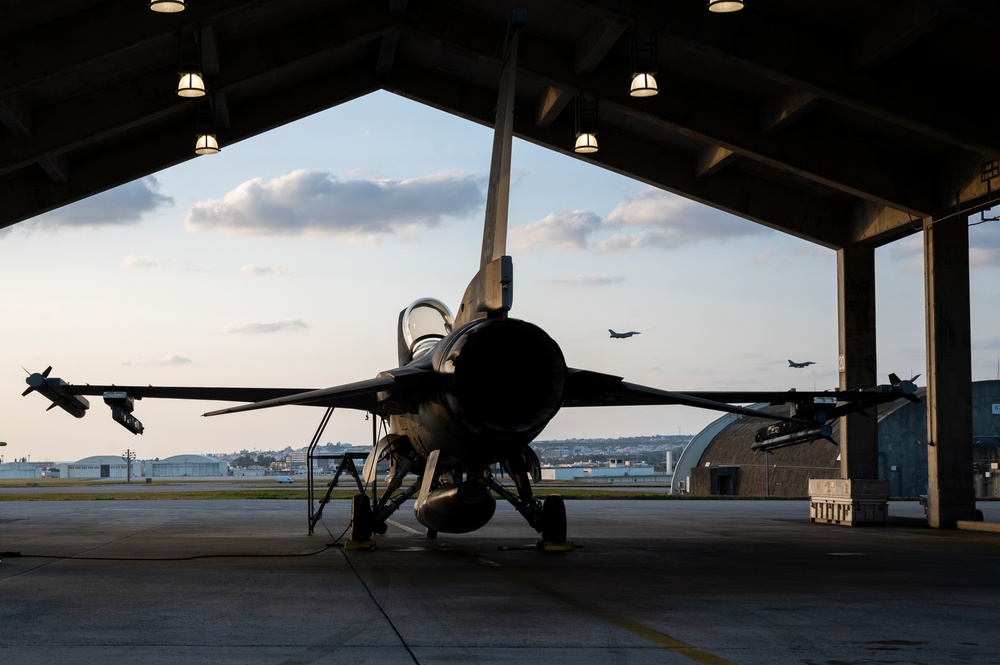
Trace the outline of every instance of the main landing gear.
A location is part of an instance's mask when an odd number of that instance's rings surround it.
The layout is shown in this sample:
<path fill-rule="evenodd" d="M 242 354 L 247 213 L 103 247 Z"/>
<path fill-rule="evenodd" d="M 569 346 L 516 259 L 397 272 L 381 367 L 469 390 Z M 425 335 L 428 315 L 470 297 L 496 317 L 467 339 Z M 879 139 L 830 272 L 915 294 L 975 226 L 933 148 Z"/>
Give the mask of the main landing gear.
<path fill-rule="evenodd" d="M 414 483 L 396 494 L 402 484 L 402 480 L 413 467 L 415 456 L 404 437 L 395 442 L 396 448 L 387 452 L 393 459 L 393 472 L 385 488 L 378 494 L 373 477 L 368 485 L 372 492 L 371 496 L 365 491 L 360 478 L 357 477 L 359 488 L 363 491 L 352 498 L 352 519 L 350 531 L 351 537 L 345 547 L 349 549 L 375 549 L 375 544 L 373 538 L 374 534 L 384 534 L 387 530 L 386 522 L 393 513 L 419 490 L 420 484 Z"/>
<path fill-rule="evenodd" d="M 541 533 L 543 543 L 558 544 L 566 544 L 567 522 L 565 505 L 562 497 L 558 495 L 550 495 L 544 499 L 542 504 Z"/>
<path fill-rule="evenodd" d="M 386 521 L 399 507 L 419 490 L 419 483 L 413 483 L 410 487 L 401 489 L 402 481 L 415 465 L 417 457 L 406 437 L 388 435 L 380 441 L 375 440 L 376 425 L 373 421 L 373 450 L 372 454 L 352 453 L 331 456 L 315 454 L 315 450 L 334 410 L 331 406 L 326 411 L 311 441 L 307 454 L 308 482 L 309 534 L 312 535 L 325 507 L 330 501 L 332 493 L 342 476 L 352 478 L 359 492 L 352 499 L 352 519 L 350 527 L 350 538 L 345 545 L 345 549 L 375 549 L 373 535 L 387 532 Z M 340 463 L 322 498 L 316 501 L 313 473 L 313 460 L 325 457 L 340 458 Z M 391 477 L 385 488 L 379 493 L 376 480 L 376 463 L 380 457 L 388 457 L 392 460 Z M 366 459 L 363 473 L 358 470 L 354 460 Z"/>
<path fill-rule="evenodd" d="M 529 449 L 523 455 L 508 460 L 505 466 L 515 484 L 516 494 L 511 492 L 501 484 L 490 474 L 486 474 L 486 481 L 490 488 L 509 502 L 524 516 L 530 526 L 540 533 L 541 537 L 536 543 L 537 548 L 552 551 L 565 550 L 573 550 L 575 545 L 567 540 L 567 520 L 564 499 L 558 495 L 546 496 L 542 502 L 534 498 L 528 472 L 533 468 L 537 469 L 538 463 L 533 451 Z"/>

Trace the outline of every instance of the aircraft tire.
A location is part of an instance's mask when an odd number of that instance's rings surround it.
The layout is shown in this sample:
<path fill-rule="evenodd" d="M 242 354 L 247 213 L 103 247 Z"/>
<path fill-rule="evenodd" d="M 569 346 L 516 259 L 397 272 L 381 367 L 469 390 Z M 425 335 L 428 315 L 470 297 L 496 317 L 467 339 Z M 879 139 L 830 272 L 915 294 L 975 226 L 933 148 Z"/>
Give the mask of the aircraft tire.
<path fill-rule="evenodd" d="M 438 531 L 430 528 L 427 528 L 425 534 L 426 532 L 426 537 L 429 539 L 436 539 L 438 535 Z"/>
<path fill-rule="evenodd" d="M 551 543 L 565 543 L 567 536 L 567 520 L 564 499 L 558 495 L 550 495 L 543 500 L 542 513 L 542 540 Z"/>
<path fill-rule="evenodd" d="M 358 542 L 362 542 L 371 540 L 374 528 L 374 521 L 369 497 L 365 494 L 356 494 L 352 500 L 352 509 L 351 540 Z"/>

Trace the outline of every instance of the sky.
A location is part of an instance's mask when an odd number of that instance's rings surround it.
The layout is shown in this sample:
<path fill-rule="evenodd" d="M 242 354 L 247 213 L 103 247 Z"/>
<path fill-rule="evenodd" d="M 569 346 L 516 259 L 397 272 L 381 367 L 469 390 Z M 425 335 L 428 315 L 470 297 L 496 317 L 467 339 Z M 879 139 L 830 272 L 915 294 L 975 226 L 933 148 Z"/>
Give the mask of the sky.
<path fill-rule="evenodd" d="M 26 374 L 53 365 L 52 377 L 82 383 L 320 388 L 365 379 L 396 366 L 396 323 L 399 311 L 419 297 L 437 297 L 454 309 L 478 265 L 493 130 L 381 91 L 84 200 L 0 231 L 0 437 L 4 459 L 67 461 L 131 450 L 142 460 L 179 454 L 298 448 L 308 444 L 324 410 L 295 406 L 208 418 L 199 417 L 221 403 L 146 399 L 135 404 L 146 432 L 136 437 L 110 419 L 110 411 L 95 397 L 86 418 L 76 419 L 36 395 L 21 398 Z M 836 253 L 651 187 L 588 163 L 514 139 L 508 250 L 514 261 L 514 316 L 538 324 L 560 344 L 569 366 L 617 374 L 632 382 L 673 390 L 822 390 L 838 386 Z M 876 251 L 879 374 L 923 374 L 925 362 L 922 240 L 918 234 Z M 695 434 L 719 414 L 685 407 L 564 408 L 541 435 L 542 439 Z M 997 379 L 1000 359 L 1000 222 L 971 227 L 973 379 Z M 322 440 L 370 444 L 371 424 L 362 412 L 336 411 Z M 642 331 L 628 340 L 610 340 L 607 329 Z M 817 363 L 805 369 L 789 369 L 787 359 Z"/>

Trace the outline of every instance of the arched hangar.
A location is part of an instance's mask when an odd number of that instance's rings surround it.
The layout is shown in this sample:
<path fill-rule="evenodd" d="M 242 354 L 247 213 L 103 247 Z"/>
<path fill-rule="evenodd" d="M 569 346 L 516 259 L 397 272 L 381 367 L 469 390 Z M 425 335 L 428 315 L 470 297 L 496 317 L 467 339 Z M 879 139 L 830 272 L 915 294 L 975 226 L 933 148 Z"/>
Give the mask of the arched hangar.
<path fill-rule="evenodd" d="M 751 447 L 762 421 L 728 415 L 719 419 L 696 436 L 680 458 L 675 473 L 675 485 L 682 481 L 687 492 L 696 495 L 724 495 L 801 497 L 808 496 L 808 479 L 840 478 L 841 451 L 838 445 L 826 440 L 782 448 L 766 453 L 753 451 Z M 928 494 L 928 447 L 926 406 L 899 399 L 878 409 L 878 479 L 889 481 L 889 495 L 896 497 L 915 497 Z M 975 482 L 977 496 L 997 496 L 1000 459 L 1000 379 L 972 383 L 973 463 L 967 470 L 968 477 Z M 786 413 L 788 407 L 755 405 L 765 412 Z M 839 421 L 834 421 L 832 438 L 836 442 L 841 434 Z M 916 396 L 926 398 L 926 388 L 920 388 Z"/>
<path fill-rule="evenodd" d="M 30 464 L 25 462 L 9 462 L 11 463 L 0 464 L 0 479 L 31 479 L 41 477 L 37 468 Z"/>
<path fill-rule="evenodd" d="M 215 477 L 228 475 L 228 463 L 209 456 L 190 454 L 182 454 L 173 456 L 162 460 L 150 461 L 145 461 L 145 476 L 150 477 Z"/>
<path fill-rule="evenodd" d="M 59 464 L 60 478 L 90 478 L 94 479 L 105 478 L 126 479 L 129 475 L 128 463 L 122 456 L 104 455 L 98 455 L 85 458 L 73 463 Z M 131 476 L 139 476 L 140 463 L 132 460 Z"/>

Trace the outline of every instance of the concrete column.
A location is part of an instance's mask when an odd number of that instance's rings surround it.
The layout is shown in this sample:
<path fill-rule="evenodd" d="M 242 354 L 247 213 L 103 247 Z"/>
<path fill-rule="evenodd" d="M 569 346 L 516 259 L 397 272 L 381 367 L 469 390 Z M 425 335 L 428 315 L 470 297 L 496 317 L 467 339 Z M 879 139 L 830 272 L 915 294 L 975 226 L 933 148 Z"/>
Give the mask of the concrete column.
<path fill-rule="evenodd" d="M 928 469 L 928 518 L 931 528 L 955 528 L 957 520 L 975 519 L 975 499 L 972 469 L 971 350 L 968 228 L 966 218 L 960 215 L 946 220 L 931 223 L 924 231 L 924 261 L 926 310 Z"/>
<path fill-rule="evenodd" d="M 877 375 L 875 284 L 875 267 L 874 248 L 867 246 L 852 246 L 838 250 L 839 386 L 842 391 L 869 388 L 878 383 Z M 856 413 L 841 418 L 840 431 L 841 476 L 845 479 L 878 479 L 878 451 L 877 420 L 875 412 L 867 414 Z"/>

